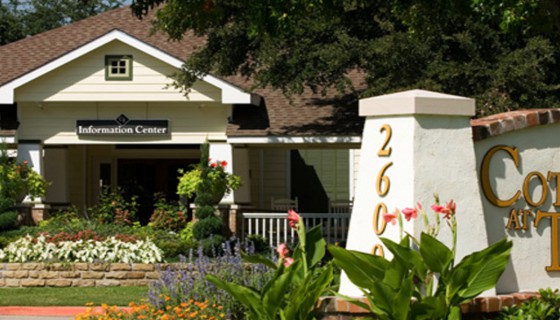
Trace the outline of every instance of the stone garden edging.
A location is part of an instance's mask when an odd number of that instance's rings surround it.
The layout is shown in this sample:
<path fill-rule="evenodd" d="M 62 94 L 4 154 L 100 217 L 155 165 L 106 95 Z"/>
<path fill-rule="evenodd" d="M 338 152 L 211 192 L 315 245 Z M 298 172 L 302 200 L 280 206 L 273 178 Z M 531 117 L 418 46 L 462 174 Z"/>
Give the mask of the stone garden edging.
<path fill-rule="evenodd" d="M 160 271 L 163 264 L 121 263 L 4 263 L 0 265 L 0 287 L 84 287 L 107 286 L 140 286 L 147 285 L 151 282 L 160 278 Z"/>

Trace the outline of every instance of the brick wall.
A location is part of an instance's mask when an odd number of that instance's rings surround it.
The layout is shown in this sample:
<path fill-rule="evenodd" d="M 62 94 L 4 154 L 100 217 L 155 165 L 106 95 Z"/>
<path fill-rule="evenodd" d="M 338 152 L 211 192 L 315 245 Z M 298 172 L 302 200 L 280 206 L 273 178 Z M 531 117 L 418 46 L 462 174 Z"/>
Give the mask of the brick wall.
<path fill-rule="evenodd" d="M 160 273 L 158 272 L 160 265 L 148 264 L 134 264 L 116 263 L 112 264 L 96 263 L 6 263 L 0 265 L 0 287 L 81 287 L 104 286 L 133 286 L 146 285 L 154 280 L 159 278 Z"/>

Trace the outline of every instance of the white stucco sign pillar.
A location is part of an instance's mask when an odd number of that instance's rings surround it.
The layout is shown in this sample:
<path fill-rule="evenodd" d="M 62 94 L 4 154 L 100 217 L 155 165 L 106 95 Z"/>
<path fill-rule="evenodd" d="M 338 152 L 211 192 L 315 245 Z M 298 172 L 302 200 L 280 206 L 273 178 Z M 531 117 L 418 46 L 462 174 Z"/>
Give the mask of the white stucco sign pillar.
<path fill-rule="evenodd" d="M 383 213 L 414 206 L 420 202 L 427 213 L 431 215 L 430 207 L 434 202 L 434 193 L 438 193 L 442 203 L 453 199 L 457 204 L 458 239 L 457 252 L 458 259 L 471 252 L 485 248 L 488 244 L 481 199 L 478 187 L 475 156 L 470 118 L 476 112 L 473 99 L 420 90 L 402 92 L 360 100 L 360 115 L 366 117 L 363 135 L 357 185 L 347 244 L 347 249 L 376 254 L 383 254 L 390 259 L 390 253 L 382 246 L 379 236 L 398 240 L 398 226 L 384 223 Z M 340 293 L 351 296 L 361 296 L 362 292 L 349 281 L 343 273 Z M 418 220 L 404 223 L 404 230 L 418 237 L 423 229 L 423 224 Z M 442 224 L 439 240 L 451 245 L 451 232 Z"/>

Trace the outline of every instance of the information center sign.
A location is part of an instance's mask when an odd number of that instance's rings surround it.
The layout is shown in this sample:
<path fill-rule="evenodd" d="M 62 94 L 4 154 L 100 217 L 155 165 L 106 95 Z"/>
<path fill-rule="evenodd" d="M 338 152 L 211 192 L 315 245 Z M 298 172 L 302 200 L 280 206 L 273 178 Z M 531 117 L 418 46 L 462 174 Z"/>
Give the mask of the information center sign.
<path fill-rule="evenodd" d="M 114 120 L 77 120 L 76 125 L 76 133 L 79 135 L 169 135 L 169 120 L 130 120 L 123 114 L 122 114 Z"/>

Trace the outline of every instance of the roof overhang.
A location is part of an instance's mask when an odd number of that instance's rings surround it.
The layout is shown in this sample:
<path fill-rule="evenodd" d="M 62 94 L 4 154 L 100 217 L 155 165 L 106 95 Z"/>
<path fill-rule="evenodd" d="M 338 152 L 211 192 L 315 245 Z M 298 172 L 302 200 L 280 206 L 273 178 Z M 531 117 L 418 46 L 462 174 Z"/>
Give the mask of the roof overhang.
<path fill-rule="evenodd" d="M 112 30 L 104 35 L 75 49 L 56 59 L 13 80 L 1 86 L 0 87 L 0 104 L 10 104 L 14 103 L 14 95 L 15 89 L 32 81 L 43 75 L 64 65 L 114 40 L 118 40 L 174 67 L 180 69 L 184 62 L 177 58 L 136 38 L 131 36 L 120 30 Z M 222 95 L 222 103 L 227 104 L 251 104 L 251 94 L 246 92 L 235 86 L 211 75 L 206 75 L 201 80 L 206 82 L 221 89 Z"/>

